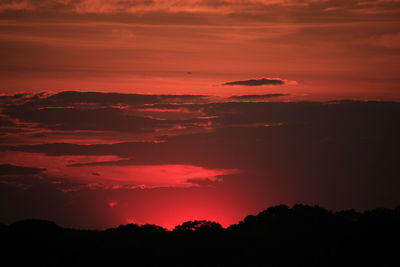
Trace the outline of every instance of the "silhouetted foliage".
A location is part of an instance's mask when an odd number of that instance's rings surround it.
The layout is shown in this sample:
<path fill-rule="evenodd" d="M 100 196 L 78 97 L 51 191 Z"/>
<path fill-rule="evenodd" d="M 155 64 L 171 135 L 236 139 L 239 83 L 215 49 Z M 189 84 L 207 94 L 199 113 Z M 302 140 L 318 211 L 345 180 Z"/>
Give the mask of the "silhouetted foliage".
<path fill-rule="evenodd" d="M 40 220 L 24 220 L 8 225 L 0 224 L 0 237 L 2 241 L 2 262 L 11 262 L 16 266 L 32 265 L 45 266 L 92 266 L 106 264 L 112 266 L 124 265 L 141 266 L 314 266 L 400 266 L 397 243 L 400 237 L 400 207 L 393 209 L 385 209 L 381 208 L 367 211 L 361 213 L 354 210 L 332 212 L 317 206 L 309 206 L 297 204 L 292 207 L 281 205 L 268 208 L 257 215 L 249 215 L 240 222 L 225 229 L 219 223 L 203 220 L 187 221 L 175 227 L 173 231 L 168 231 L 160 226 L 129 224 L 120 226 L 102 231 L 66 229 L 58 226 L 53 222 Z"/>
<path fill-rule="evenodd" d="M 180 225 L 176 226 L 173 231 L 219 231 L 223 229 L 221 225 L 218 223 L 210 221 L 204 220 L 196 220 L 194 221 L 189 221 L 185 222 Z"/>

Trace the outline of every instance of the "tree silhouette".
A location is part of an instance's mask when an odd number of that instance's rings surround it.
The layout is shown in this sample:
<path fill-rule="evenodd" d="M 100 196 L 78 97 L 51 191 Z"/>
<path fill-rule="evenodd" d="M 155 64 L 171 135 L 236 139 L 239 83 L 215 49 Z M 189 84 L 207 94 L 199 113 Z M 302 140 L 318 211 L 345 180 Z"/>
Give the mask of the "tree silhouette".
<path fill-rule="evenodd" d="M 114 266 L 125 265 L 128 260 L 135 266 L 308 266 L 400 266 L 396 243 L 400 238 L 400 209 L 376 209 L 363 212 L 352 210 L 332 212 L 317 206 L 309 206 L 298 204 L 291 207 L 281 205 L 269 208 L 256 215 L 249 215 L 242 221 L 225 229 L 218 223 L 205 220 L 188 221 L 176 226 L 172 232 L 156 225 L 141 225 L 133 224 L 123 225 L 102 231 L 66 229 L 58 226 L 53 222 L 40 220 L 26 220 L 13 223 L 9 225 L 0 224 L 1 252 L 3 262 L 12 262 L 16 266 L 34 265 L 43 266 L 88 266 L 106 264 Z"/>
<path fill-rule="evenodd" d="M 223 229 L 221 225 L 218 223 L 210 221 L 204 220 L 196 220 L 194 221 L 189 221 L 185 222 L 180 225 L 176 226 L 173 231 L 219 231 Z"/>

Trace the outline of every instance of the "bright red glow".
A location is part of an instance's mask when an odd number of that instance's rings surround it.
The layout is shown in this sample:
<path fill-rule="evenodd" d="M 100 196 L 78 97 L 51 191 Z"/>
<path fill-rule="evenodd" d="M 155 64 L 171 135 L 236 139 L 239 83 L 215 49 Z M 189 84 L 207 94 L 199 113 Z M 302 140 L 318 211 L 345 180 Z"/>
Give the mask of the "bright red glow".
<path fill-rule="evenodd" d="M 102 187 L 118 189 L 123 187 L 134 188 L 179 187 L 184 187 L 199 186 L 195 181 L 199 181 L 203 180 L 217 183 L 223 180 L 219 177 L 238 173 L 239 171 L 234 169 L 226 170 L 221 169 L 219 170 L 206 169 L 202 167 L 187 165 L 137 165 L 119 166 L 117 163 L 108 165 L 103 162 L 118 162 L 120 158 L 113 156 L 49 156 L 33 154 L 34 153 L 9 152 L 0 154 L 0 164 L 29 165 L 39 166 L 46 169 L 46 175 L 52 177 L 61 177 L 67 181 L 80 183 L 84 187 Z"/>

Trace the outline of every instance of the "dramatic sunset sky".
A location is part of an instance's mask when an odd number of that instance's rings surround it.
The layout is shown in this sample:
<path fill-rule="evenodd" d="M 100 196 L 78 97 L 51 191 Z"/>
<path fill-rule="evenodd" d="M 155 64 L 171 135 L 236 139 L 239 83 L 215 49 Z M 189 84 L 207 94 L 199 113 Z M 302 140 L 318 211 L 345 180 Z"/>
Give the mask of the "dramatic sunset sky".
<path fill-rule="evenodd" d="M 52 220 L 65 227 L 101 229 L 129 223 L 151 223 L 170 228 L 184 221 L 196 219 L 212 220 L 228 226 L 271 205 L 300 203 L 320 205 L 333 210 L 354 208 L 360 210 L 379 207 L 393 207 L 400 204 L 400 140 L 400 0 L 91 0 L 0 0 L 0 224 L 30 218 Z"/>

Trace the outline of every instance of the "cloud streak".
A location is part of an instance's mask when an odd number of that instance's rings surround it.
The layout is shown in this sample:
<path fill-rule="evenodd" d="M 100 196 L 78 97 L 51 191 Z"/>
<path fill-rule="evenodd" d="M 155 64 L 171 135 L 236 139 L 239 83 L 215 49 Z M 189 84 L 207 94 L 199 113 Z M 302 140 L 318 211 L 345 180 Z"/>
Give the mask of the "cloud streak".
<path fill-rule="evenodd" d="M 208 97 L 204 95 L 162 95 L 140 94 L 132 94 L 97 92 L 64 91 L 61 92 L 47 95 L 43 93 L 35 95 L 28 99 L 30 107 L 61 107 L 77 105 L 81 106 L 84 104 L 91 104 L 111 106 L 112 105 L 131 105 L 150 104 L 168 102 L 189 102 L 205 100 Z"/>
<path fill-rule="evenodd" d="M 222 85 L 229 86 L 254 86 L 273 85 L 281 85 L 285 84 L 284 80 L 280 79 L 270 78 L 262 78 L 258 79 L 254 79 L 237 81 L 227 82 L 222 84 Z"/>
<path fill-rule="evenodd" d="M 151 12 L 176 13 L 182 12 L 193 13 L 217 13 L 221 14 L 244 13 L 270 13 L 268 9 L 284 11 L 299 10 L 319 10 L 324 12 L 328 15 L 332 13 L 344 12 L 344 7 L 349 12 L 364 14 L 388 13 L 392 9 L 399 7 L 399 1 L 359 0 L 346 1 L 330 0 L 315 0 L 311 1 L 293 0 L 220 0 L 216 1 L 200 0 L 190 0 L 186 1 L 176 0 L 165 1 L 161 0 L 128 0 L 124 1 L 114 0 L 55 0 L 51 1 L 47 0 L 43 1 L 25 0 L 5 0 L 0 3 L 0 12 L 12 11 L 49 12 L 84 14 L 116 14 L 120 13 L 141 14 Z"/>
<path fill-rule="evenodd" d="M 42 173 L 46 171 L 46 169 L 42 168 L 30 167 L 18 166 L 10 164 L 0 164 L 0 174 L 1 176 L 6 175 L 34 175 Z"/>

